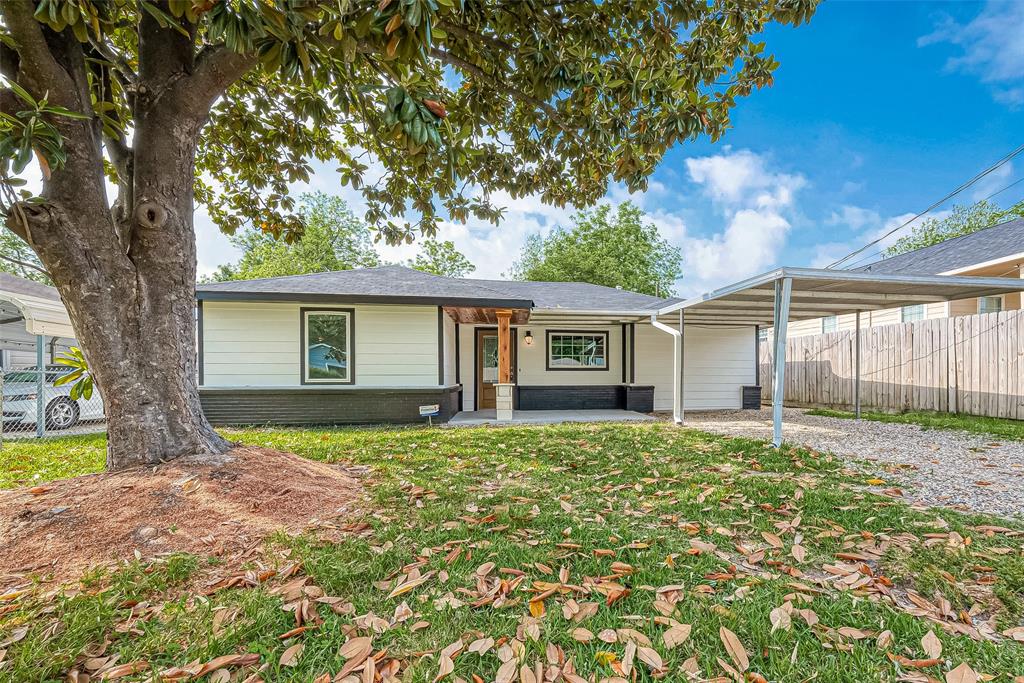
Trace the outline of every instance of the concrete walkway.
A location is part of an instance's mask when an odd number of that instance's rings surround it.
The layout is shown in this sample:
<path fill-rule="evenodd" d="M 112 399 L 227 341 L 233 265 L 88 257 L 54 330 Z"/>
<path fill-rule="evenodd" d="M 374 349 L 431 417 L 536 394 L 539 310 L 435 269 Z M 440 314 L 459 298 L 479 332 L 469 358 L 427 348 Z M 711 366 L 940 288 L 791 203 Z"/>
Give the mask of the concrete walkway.
<path fill-rule="evenodd" d="M 456 414 L 446 425 L 451 426 L 476 426 L 498 424 L 509 425 L 530 424 L 535 425 L 556 424 L 570 422 L 607 422 L 638 421 L 656 421 L 655 417 L 637 412 L 622 410 L 577 410 L 561 411 L 555 410 L 533 411 L 514 411 L 512 422 L 498 422 L 494 410 L 481 410 L 477 411 L 466 411 Z"/>

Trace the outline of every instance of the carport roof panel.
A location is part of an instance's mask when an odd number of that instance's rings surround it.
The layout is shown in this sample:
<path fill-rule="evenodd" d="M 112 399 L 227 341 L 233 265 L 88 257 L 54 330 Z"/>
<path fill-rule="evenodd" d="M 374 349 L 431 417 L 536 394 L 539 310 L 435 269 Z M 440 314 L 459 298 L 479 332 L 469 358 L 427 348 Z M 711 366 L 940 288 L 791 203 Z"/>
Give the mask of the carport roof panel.
<path fill-rule="evenodd" d="M 776 281 L 792 277 L 792 295 L 789 320 L 798 320 L 918 304 L 997 295 L 1024 290 L 1024 279 L 959 276 L 933 276 L 879 275 L 870 273 L 802 268 L 781 268 L 734 284 L 697 297 L 663 307 L 657 313 L 663 315 L 682 309 L 686 311 L 687 320 L 702 323 L 772 325 L 774 315 L 774 286 Z"/>

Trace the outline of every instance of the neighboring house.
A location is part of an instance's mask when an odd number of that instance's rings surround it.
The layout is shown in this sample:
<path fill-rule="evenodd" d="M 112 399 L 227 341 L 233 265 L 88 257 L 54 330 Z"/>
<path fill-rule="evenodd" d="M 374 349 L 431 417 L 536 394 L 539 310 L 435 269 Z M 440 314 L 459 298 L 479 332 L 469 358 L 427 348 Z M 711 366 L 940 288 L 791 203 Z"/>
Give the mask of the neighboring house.
<path fill-rule="evenodd" d="M 65 325 L 67 315 L 57 290 L 49 286 L 4 272 L 0 272 L 0 369 L 5 370 L 36 365 L 37 359 L 37 338 L 27 330 L 26 314 L 38 320 L 43 327 L 51 320 L 60 323 L 62 333 L 70 324 Z M 43 346 L 45 364 L 51 364 L 71 346 L 76 344 L 75 340 L 67 337 L 46 336 Z"/>
<path fill-rule="evenodd" d="M 671 410 L 673 403 L 673 337 L 649 324 L 652 313 L 674 301 L 586 283 L 526 282 L 445 278 L 398 266 L 199 285 L 198 289 L 200 394 L 206 415 L 213 423 L 351 423 L 420 421 L 419 406 L 439 404 L 442 421 L 457 412 L 496 409 L 502 406 L 499 322 L 508 320 L 511 406 L 517 410 L 598 409 Z M 688 328 L 685 350 L 685 406 L 689 409 L 732 409 L 743 407 L 743 386 L 756 384 L 755 326 L 724 329 Z"/>
<path fill-rule="evenodd" d="M 853 271 L 881 275 L 952 275 L 1024 278 L 1024 219 L 1016 219 L 963 236 L 875 262 Z M 934 302 L 862 312 L 861 326 L 879 326 L 926 319 L 950 317 L 1022 309 L 1021 293 L 1014 292 L 1002 295 L 943 302 Z M 809 335 L 855 329 L 855 313 L 790 323 L 789 336 Z"/>

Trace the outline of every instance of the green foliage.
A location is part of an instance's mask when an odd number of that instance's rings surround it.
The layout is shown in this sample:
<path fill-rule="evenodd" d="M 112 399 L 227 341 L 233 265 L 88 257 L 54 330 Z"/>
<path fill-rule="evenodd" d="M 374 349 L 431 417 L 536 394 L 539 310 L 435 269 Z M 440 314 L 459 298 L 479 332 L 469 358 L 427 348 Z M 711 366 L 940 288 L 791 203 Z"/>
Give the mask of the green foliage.
<path fill-rule="evenodd" d="M 252 227 L 232 237 L 231 241 L 244 252 L 239 262 L 234 265 L 222 265 L 210 279 L 214 281 L 252 279 L 380 266 L 380 260 L 373 246 L 368 226 L 353 214 L 343 199 L 320 192 L 300 196 L 300 211 L 306 228 L 301 235 L 292 235 L 289 242 Z"/>
<path fill-rule="evenodd" d="M 26 108 L 13 114 L 0 111 L 0 174 L 5 185 L 20 187 L 20 183 L 12 183 L 10 176 L 20 174 L 32 159 L 34 153 L 39 162 L 44 178 L 49 178 L 52 169 L 63 167 L 67 158 L 63 140 L 58 130 L 49 120 L 54 117 L 60 117 L 84 119 L 89 117 L 49 103 L 47 94 L 37 99 L 12 80 L 6 84 Z"/>
<path fill-rule="evenodd" d="M 54 381 L 54 386 L 60 386 L 74 382 L 70 392 L 71 400 L 76 401 L 83 397 L 86 401 L 91 399 L 94 389 L 94 383 L 85 358 L 80 348 L 72 346 L 68 352 L 55 359 L 55 363 L 73 368 L 70 372 L 62 375 Z"/>
<path fill-rule="evenodd" d="M 985 199 L 969 206 L 954 206 L 951 215 L 943 219 L 931 218 L 924 221 L 918 226 L 912 229 L 911 234 L 900 239 L 885 251 L 885 256 L 893 256 L 936 244 L 947 240 L 965 235 L 1017 218 L 1024 217 L 1024 199 L 1005 210 Z"/>
<path fill-rule="evenodd" d="M 6 272 L 24 278 L 49 285 L 51 281 L 45 272 L 34 251 L 21 239 L 9 231 L 3 230 L 0 234 L 0 271 Z"/>
<path fill-rule="evenodd" d="M 426 272 L 441 276 L 457 278 L 465 277 L 477 269 L 462 253 L 457 250 L 453 242 L 449 241 L 439 241 L 435 239 L 428 239 L 421 242 L 421 252 L 412 260 L 408 262 L 409 267 Z"/>
<path fill-rule="evenodd" d="M 659 236 L 656 226 L 644 222 L 644 213 L 629 201 L 618 206 L 613 213 L 612 206 L 602 205 L 592 210 L 579 212 L 574 216 L 572 229 L 558 228 L 547 239 L 537 234 L 529 237 L 511 273 L 517 279 L 537 281 L 564 281 L 587 282 L 653 295 L 668 296 L 672 294 L 674 282 L 681 276 L 681 252 Z"/>
<path fill-rule="evenodd" d="M 38 0 L 35 18 L 54 32 L 75 35 L 87 54 L 93 113 L 109 138 L 127 140 L 146 112 L 134 99 L 166 85 L 147 82 L 140 46 L 165 46 L 156 60 L 220 59 L 222 50 L 250 56 L 251 66 L 216 103 L 201 136 L 196 163 L 196 195 L 216 222 L 229 234 L 251 225 L 274 235 L 302 232 L 288 184 L 310 179 L 313 159 L 335 164 L 344 184 L 361 191 L 368 206 L 366 221 L 393 243 L 435 233 L 440 207 L 451 219 L 499 221 L 502 212 L 487 197 L 499 189 L 515 197 L 534 192 L 553 205 L 589 205 L 605 194 L 610 179 L 641 190 L 668 148 L 704 136 L 717 141 L 731 125 L 730 112 L 739 99 L 771 84 L 778 64 L 760 37 L 771 24 L 800 25 L 812 16 L 818 0 L 760 0 L 738 3 L 722 0 L 596 0 L 573 2 L 446 0 L 340 0 L 333 2 L 300 2 L 289 0 Z M 0 37 L 17 46 L 19 39 L 0 27 Z M 126 172 L 112 163 L 106 170 L 115 177 Z M 17 146 L 19 164 L 26 152 Z"/>

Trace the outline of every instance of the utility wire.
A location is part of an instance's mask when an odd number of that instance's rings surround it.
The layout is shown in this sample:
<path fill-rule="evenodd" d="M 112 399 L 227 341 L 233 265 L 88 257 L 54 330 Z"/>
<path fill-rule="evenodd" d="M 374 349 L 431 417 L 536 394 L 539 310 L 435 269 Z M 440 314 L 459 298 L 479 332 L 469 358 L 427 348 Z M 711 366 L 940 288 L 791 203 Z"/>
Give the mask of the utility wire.
<path fill-rule="evenodd" d="M 913 217 L 874 240 L 827 266 L 828 270 L 839 266 L 900 230 L 906 227 L 915 221 L 933 210 L 972 185 L 982 178 L 993 172 L 1024 151 L 1024 145 L 1021 145 L 998 161 L 959 186 L 954 190 Z"/>
<path fill-rule="evenodd" d="M 884 255 L 886 249 L 879 249 L 861 257 L 854 261 L 846 264 L 844 269 L 851 269 L 863 263 L 868 262 L 875 257 Z M 993 193 L 981 201 L 985 201 L 1024 181 L 1024 176 L 1022 178 L 1012 183 Z M 1019 201 L 1024 201 L 1024 196 L 1016 202 L 1011 202 L 1009 206 L 1015 206 Z"/>

